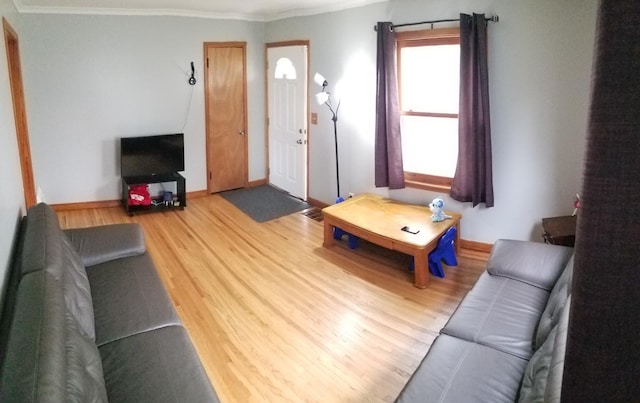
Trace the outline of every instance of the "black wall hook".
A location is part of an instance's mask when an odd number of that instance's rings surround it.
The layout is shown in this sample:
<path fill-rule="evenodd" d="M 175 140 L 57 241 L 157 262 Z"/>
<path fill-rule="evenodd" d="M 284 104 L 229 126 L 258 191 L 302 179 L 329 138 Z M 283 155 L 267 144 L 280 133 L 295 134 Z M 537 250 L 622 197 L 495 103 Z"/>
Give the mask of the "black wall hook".
<path fill-rule="evenodd" d="M 197 81 L 196 80 L 195 75 L 194 62 L 191 62 L 191 75 L 188 81 L 189 84 L 191 85 L 195 85 Z"/>

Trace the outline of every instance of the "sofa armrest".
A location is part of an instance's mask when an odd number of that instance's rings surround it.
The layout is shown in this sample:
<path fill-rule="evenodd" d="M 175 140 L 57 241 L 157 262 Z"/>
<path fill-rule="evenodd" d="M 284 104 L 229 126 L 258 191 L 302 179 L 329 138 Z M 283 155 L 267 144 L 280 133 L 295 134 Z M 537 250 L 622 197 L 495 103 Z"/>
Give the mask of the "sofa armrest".
<path fill-rule="evenodd" d="M 127 224 L 116 224 L 63 230 L 71 243 L 77 251 L 86 267 L 125 257 L 139 255 L 145 253 L 146 249 L 143 231 L 138 224 L 131 223 Z"/>
<path fill-rule="evenodd" d="M 487 271 L 491 274 L 521 281 L 546 290 L 551 290 L 562 272 L 573 253 L 573 248 L 534 242 L 500 239 L 495 242 L 488 263 Z"/>

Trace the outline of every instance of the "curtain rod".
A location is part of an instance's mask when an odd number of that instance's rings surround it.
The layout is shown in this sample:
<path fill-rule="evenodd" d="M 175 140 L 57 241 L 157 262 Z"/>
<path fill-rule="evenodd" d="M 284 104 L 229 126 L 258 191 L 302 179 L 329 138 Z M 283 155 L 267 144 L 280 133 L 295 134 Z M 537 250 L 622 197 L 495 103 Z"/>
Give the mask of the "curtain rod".
<path fill-rule="evenodd" d="M 437 23 L 454 22 L 458 22 L 461 20 L 458 18 L 456 19 L 446 19 L 426 21 L 416 22 L 412 23 L 396 24 L 392 24 L 390 28 L 391 29 L 402 27 L 418 25 L 429 24 L 433 25 Z M 495 23 L 499 22 L 499 15 L 492 15 L 493 16 L 484 19 L 487 21 L 495 22 Z M 374 31 L 377 31 L 377 26 L 374 26 Z"/>

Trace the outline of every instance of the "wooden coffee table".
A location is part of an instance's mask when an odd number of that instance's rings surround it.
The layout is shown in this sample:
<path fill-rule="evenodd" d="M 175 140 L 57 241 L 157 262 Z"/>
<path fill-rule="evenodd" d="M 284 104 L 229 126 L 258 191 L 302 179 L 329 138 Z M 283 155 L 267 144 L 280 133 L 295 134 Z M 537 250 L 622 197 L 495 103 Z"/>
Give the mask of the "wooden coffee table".
<path fill-rule="evenodd" d="M 414 285 L 419 288 L 426 288 L 429 282 L 428 255 L 437 245 L 439 238 L 450 228 L 455 226 L 457 230 L 455 244 L 457 254 L 459 250 L 459 228 L 461 215 L 453 212 L 445 212 L 454 218 L 439 222 L 432 222 L 430 209 L 426 206 L 408 204 L 371 194 L 362 194 L 323 209 L 324 221 L 324 247 L 331 247 L 334 243 L 333 230 L 336 226 L 348 233 L 383 247 L 414 256 L 415 276 Z M 412 234 L 402 230 L 405 225 L 419 230 L 418 234 Z"/>

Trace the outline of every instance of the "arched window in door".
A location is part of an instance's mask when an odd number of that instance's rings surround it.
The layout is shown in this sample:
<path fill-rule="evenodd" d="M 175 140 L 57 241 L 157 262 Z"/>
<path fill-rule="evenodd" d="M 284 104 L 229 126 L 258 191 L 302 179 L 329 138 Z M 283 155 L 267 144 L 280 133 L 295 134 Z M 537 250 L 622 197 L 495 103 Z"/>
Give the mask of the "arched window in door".
<path fill-rule="evenodd" d="M 275 75 L 275 79 L 282 79 L 295 80 L 297 77 L 296 70 L 293 64 L 290 59 L 286 58 L 281 58 L 276 62 Z"/>

